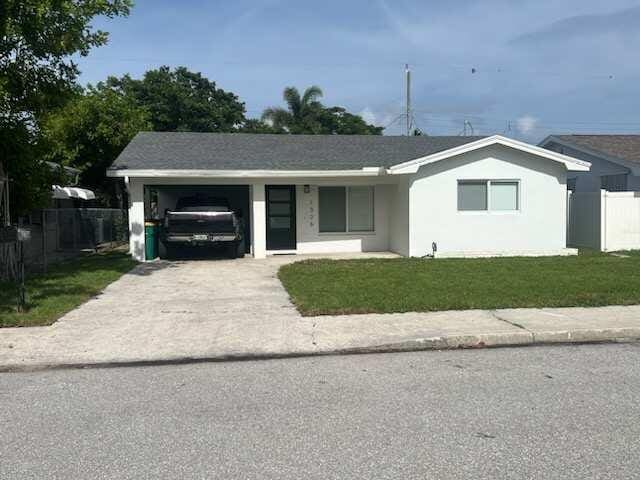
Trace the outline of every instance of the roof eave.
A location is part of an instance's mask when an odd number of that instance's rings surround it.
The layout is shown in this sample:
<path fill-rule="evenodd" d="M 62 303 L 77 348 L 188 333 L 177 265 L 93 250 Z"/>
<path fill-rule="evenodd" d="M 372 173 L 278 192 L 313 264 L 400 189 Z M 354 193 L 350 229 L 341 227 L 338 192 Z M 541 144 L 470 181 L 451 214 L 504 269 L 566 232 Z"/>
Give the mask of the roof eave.
<path fill-rule="evenodd" d="M 577 171 L 587 171 L 591 168 L 591 163 L 536 146 L 498 135 L 488 137 L 456 147 L 413 160 L 392 166 L 388 171 L 389 174 L 399 174 L 416 173 L 421 166 L 443 160 L 448 158 L 492 145 L 501 145 L 509 147 L 562 163 L 568 170 Z"/>
<path fill-rule="evenodd" d="M 107 169 L 107 177 L 160 177 L 165 178 L 169 177 L 232 178 L 270 178 L 293 177 L 373 177 L 386 175 L 387 171 L 384 167 L 365 167 L 361 169 L 345 170 L 220 170 L 196 169 Z"/>

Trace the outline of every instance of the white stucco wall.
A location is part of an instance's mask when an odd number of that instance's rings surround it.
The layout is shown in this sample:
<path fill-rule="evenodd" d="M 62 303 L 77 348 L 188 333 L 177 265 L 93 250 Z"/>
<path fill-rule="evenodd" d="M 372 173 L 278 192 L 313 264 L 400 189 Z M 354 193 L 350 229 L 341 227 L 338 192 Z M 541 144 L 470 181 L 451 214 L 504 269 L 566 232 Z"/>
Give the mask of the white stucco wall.
<path fill-rule="evenodd" d="M 421 256 L 432 253 L 432 241 L 437 243 L 439 255 L 528 254 L 544 254 L 559 253 L 566 248 L 566 171 L 564 165 L 523 152 L 500 146 L 491 146 L 422 167 L 410 180 L 410 210 L 409 249 L 411 256 Z M 457 181 L 466 179 L 511 180 L 520 180 L 520 210 L 515 212 L 459 212 L 457 208 Z"/>
<path fill-rule="evenodd" d="M 394 201 L 398 178 L 389 176 L 381 178 L 303 178 L 261 178 L 241 178 L 235 179 L 190 177 L 180 178 L 165 177 L 153 178 L 131 178 L 128 183 L 132 201 L 129 210 L 130 222 L 130 251 L 137 260 L 144 260 L 144 202 L 143 193 L 145 185 L 155 185 L 190 186 L 189 190 L 184 191 L 191 193 L 192 186 L 233 185 L 250 185 L 250 212 L 247 221 L 251 222 L 252 250 L 253 257 L 262 258 L 268 253 L 266 249 L 266 219 L 265 184 L 277 184 L 296 185 L 296 228 L 297 246 L 296 253 L 345 253 L 367 251 L 385 251 L 390 249 L 389 226 L 391 213 L 390 206 Z M 318 185 L 333 186 L 364 185 L 374 185 L 374 222 L 375 228 L 374 232 L 353 234 L 318 233 Z M 161 215 L 165 208 L 174 208 L 176 199 L 174 192 L 165 193 L 159 197 Z M 310 185 L 310 194 L 304 194 L 304 185 Z M 407 225 L 401 235 L 408 237 Z M 408 188 L 405 188 L 407 199 L 408 205 Z M 408 218 L 405 210 L 403 218 Z"/>
<path fill-rule="evenodd" d="M 409 214 L 410 210 L 409 199 L 409 178 L 406 176 L 400 176 L 398 184 L 391 186 L 389 215 L 390 219 L 389 224 L 389 246 L 390 250 L 401 255 L 409 256 Z"/>
<path fill-rule="evenodd" d="M 144 218 L 145 211 L 144 206 L 144 183 L 137 179 L 130 179 L 126 185 L 129 197 L 129 248 L 130 254 L 137 260 L 142 261 L 145 259 Z"/>
<path fill-rule="evenodd" d="M 374 232 L 352 234 L 338 233 L 320 233 L 318 226 L 318 184 L 309 184 L 309 193 L 304 193 L 304 185 L 298 185 L 296 191 L 297 227 L 297 253 L 337 253 L 371 251 L 389 251 L 389 207 L 396 185 L 379 184 L 374 186 Z M 352 184 L 339 181 L 335 183 L 322 183 L 326 185 L 342 186 Z M 354 184 L 366 185 L 366 182 L 358 182 Z"/>
<path fill-rule="evenodd" d="M 576 192 L 592 192 L 596 193 L 600 192 L 601 186 L 601 177 L 608 175 L 628 174 L 628 190 L 640 190 L 640 177 L 636 176 L 631 173 L 629 168 L 577 150 L 553 143 L 545 147 L 546 148 L 576 158 L 591 162 L 591 169 L 587 172 L 569 172 L 566 178 L 576 178 Z"/>
<path fill-rule="evenodd" d="M 130 208 L 131 253 L 138 259 L 144 259 L 144 210 L 143 185 L 240 185 L 251 185 L 251 205 L 248 219 L 252 226 L 252 251 L 258 258 L 267 255 L 265 237 L 266 229 L 264 184 L 296 184 L 296 219 L 297 253 L 330 253 L 392 250 L 403 255 L 420 256 L 432 253 L 432 242 L 437 242 L 439 255 L 526 254 L 560 253 L 566 248 L 566 170 L 562 164 L 502 146 L 491 146 L 423 167 L 414 175 L 389 175 L 372 178 L 277 178 L 265 182 L 265 178 L 220 179 L 194 178 L 133 178 L 129 180 Z M 375 231 L 370 233 L 320 233 L 318 227 L 318 190 L 319 186 L 374 185 Z M 465 179 L 520 180 L 520 210 L 516 212 L 457 212 L 457 181 Z M 309 193 L 304 193 L 304 185 L 309 185 Z"/>
<path fill-rule="evenodd" d="M 250 192 L 251 214 L 252 238 L 252 245 L 251 250 L 254 258 L 266 258 L 266 193 L 264 183 L 254 183 L 251 187 Z"/>

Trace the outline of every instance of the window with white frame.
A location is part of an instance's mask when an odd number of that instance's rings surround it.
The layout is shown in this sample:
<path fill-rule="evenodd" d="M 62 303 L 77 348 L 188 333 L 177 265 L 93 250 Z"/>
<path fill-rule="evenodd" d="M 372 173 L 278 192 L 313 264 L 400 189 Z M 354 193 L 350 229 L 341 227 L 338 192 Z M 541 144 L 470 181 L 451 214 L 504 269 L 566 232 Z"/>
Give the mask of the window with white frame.
<path fill-rule="evenodd" d="M 519 189 L 519 181 L 515 180 L 459 180 L 457 193 L 458 199 L 458 211 L 518 211 L 520 207 Z"/>
<path fill-rule="evenodd" d="M 335 186 L 318 187 L 319 218 L 319 233 L 343 233 L 374 232 L 374 186 L 351 186 L 347 187 Z"/>

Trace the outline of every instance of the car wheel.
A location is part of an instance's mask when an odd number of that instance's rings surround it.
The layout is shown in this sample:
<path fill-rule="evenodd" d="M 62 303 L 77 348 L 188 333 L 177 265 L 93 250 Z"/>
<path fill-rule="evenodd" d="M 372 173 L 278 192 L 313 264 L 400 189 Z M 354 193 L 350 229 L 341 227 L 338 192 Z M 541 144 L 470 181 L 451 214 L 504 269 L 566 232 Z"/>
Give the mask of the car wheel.
<path fill-rule="evenodd" d="M 244 258 L 245 254 L 245 242 L 243 238 L 242 240 L 237 243 L 236 248 L 236 258 Z"/>
<path fill-rule="evenodd" d="M 160 257 L 163 258 L 171 260 L 176 258 L 176 248 L 174 245 L 166 244 L 164 250 L 164 256 Z"/>

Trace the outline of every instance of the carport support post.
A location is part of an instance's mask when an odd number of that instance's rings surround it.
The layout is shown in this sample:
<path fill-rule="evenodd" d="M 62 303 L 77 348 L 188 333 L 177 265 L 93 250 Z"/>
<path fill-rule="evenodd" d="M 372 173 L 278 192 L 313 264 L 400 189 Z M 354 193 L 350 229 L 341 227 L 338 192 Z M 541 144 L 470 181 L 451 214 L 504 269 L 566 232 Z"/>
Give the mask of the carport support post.
<path fill-rule="evenodd" d="M 265 187 L 265 183 L 256 183 L 252 185 L 251 209 L 252 229 L 252 251 L 254 258 L 266 258 L 266 214 Z"/>
<path fill-rule="evenodd" d="M 144 213 L 144 186 L 142 181 L 134 178 L 127 178 L 125 181 L 128 189 L 129 203 L 129 233 L 130 253 L 137 261 L 145 261 L 145 254 Z"/>

